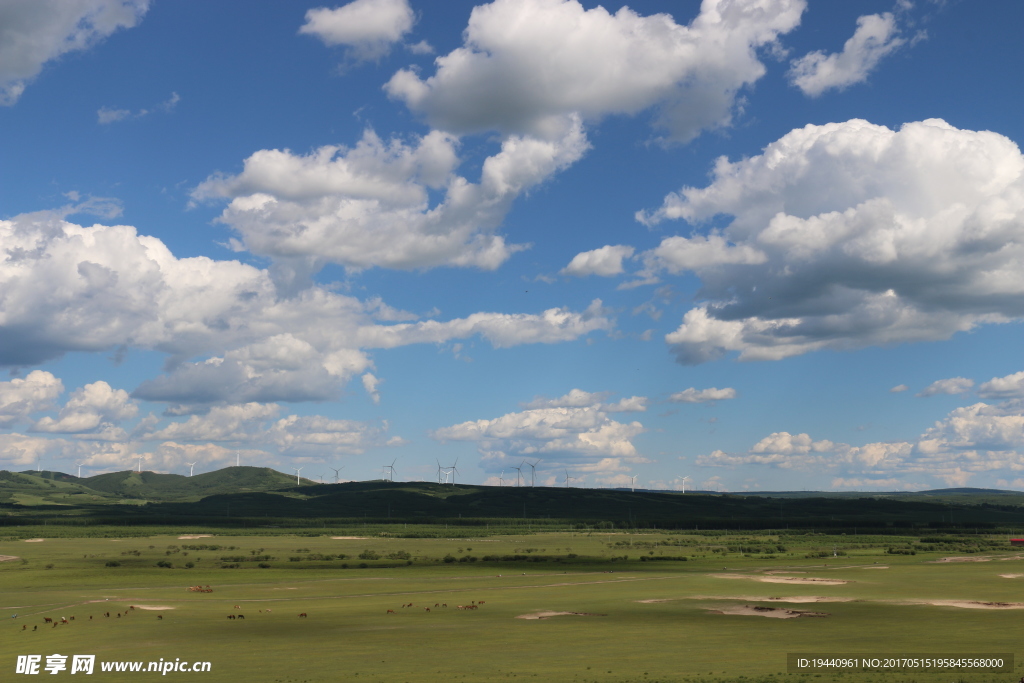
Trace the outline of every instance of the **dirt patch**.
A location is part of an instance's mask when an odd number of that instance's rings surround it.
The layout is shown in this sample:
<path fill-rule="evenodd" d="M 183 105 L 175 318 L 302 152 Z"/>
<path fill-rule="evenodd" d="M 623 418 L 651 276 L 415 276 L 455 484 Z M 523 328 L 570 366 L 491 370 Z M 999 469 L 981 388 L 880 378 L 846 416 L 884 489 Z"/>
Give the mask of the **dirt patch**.
<path fill-rule="evenodd" d="M 349 536 L 332 536 L 331 539 L 336 540 L 369 540 L 369 537 Z"/>
<path fill-rule="evenodd" d="M 25 542 L 42 542 L 46 539 L 40 538 L 34 538 L 32 539 L 25 539 L 24 543 Z"/>
<path fill-rule="evenodd" d="M 672 599 L 649 599 L 645 600 L 639 600 L 634 602 L 646 604 L 661 603 L 665 603 L 672 602 Z"/>
<path fill-rule="evenodd" d="M 968 562 L 987 562 L 992 560 L 993 558 L 989 556 L 983 556 L 979 557 L 947 557 L 932 561 L 929 563 L 945 563 Z"/>
<path fill-rule="evenodd" d="M 708 609 L 708 613 L 717 614 L 751 616 L 756 616 L 785 619 L 805 617 L 825 617 L 830 616 L 828 613 L 759 606 L 744 605 L 742 606 L 737 606 L 714 609 Z"/>
<path fill-rule="evenodd" d="M 18 556 L 4 555 L 0 555 L 0 562 L 9 561 L 20 559 Z"/>
<path fill-rule="evenodd" d="M 515 619 L 538 620 L 542 620 L 557 616 L 608 616 L 605 614 L 601 614 L 574 612 L 553 611 L 540 611 L 516 616 Z"/>
<path fill-rule="evenodd" d="M 738 579 L 744 579 L 769 583 L 775 583 L 805 585 L 843 585 L 853 582 L 846 580 L 807 577 L 759 576 L 732 574 L 711 574 L 710 576 L 717 578 Z"/>
<path fill-rule="evenodd" d="M 192 540 L 204 538 L 210 538 L 214 536 L 211 534 L 195 534 L 193 535 L 183 535 L 178 537 L 178 540 Z"/>
<path fill-rule="evenodd" d="M 889 566 L 875 565 L 872 565 L 868 566 L 864 566 L 860 568 L 867 569 L 889 569 Z"/>
<path fill-rule="evenodd" d="M 806 596 L 705 596 L 696 595 L 698 596 L 690 596 L 684 599 L 701 600 L 732 600 L 752 602 L 774 602 L 799 604 L 804 603 L 837 602 L 851 602 L 857 599 L 850 597 Z"/>
<path fill-rule="evenodd" d="M 991 609 L 995 610 L 1006 609 L 1024 609 L 1024 603 L 991 602 L 979 601 L 945 600 L 931 600 L 929 601 L 898 601 L 894 604 L 945 606 L 973 609 Z"/>
<path fill-rule="evenodd" d="M 763 572 L 767 575 L 790 574 L 805 574 L 808 572 L 802 571 L 797 571 L 775 570 L 771 570 Z"/>
<path fill-rule="evenodd" d="M 133 605 L 136 609 L 152 611 L 172 610 L 177 608 L 169 606 L 140 605 Z"/>
<path fill-rule="evenodd" d="M 1024 574 L 1018 573 L 1011 573 L 1009 574 L 1000 574 L 999 576 L 1003 578 L 1011 579 L 1018 578 L 1024 576 Z M 3 560 L 1 559 L 0 559 L 1 562 Z"/>

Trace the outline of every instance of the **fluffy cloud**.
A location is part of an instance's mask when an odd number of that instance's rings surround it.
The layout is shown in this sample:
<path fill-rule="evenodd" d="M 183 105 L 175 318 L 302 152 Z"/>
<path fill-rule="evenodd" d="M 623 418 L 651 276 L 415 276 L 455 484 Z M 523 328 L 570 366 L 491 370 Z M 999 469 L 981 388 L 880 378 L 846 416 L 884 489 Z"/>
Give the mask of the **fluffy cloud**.
<path fill-rule="evenodd" d="M 529 405 L 539 406 L 492 419 L 470 421 L 432 431 L 431 437 L 440 441 L 475 441 L 484 457 L 484 466 L 492 469 L 508 467 L 514 457 L 543 457 L 545 469 L 567 468 L 576 471 L 616 470 L 622 468 L 624 462 L 646 462 L 632 443 L 633 438 L 645 431 L 643 425 L 635 421 L 628 424 L 610 419 L 602 402 L 604 395 L 575 390 L 560 399 L 537 399 Z"/>
<path fill-rule="evenodd" d="M 392 45 L 401 40 L 403 36 L 411 30 L 415 21 L 415 16 L 407 0 L 356 0 L 335 9 L 317 8 L 308 10 L 305 16 L 306 22 L 300 28 L 298 32 L 315 36 L 329 46 L 347 45 L 351 58 L 370 60 L 376 59 L 388 53 Z"/>
<path fill-rule="evenodd" d="M 588 392 L 578 389 L 573 389 L 562 397 L 552 399 L 538 397 L 527 403 L 522 404 L 524 408 L 531 409 L 558 408 L 573 408 L 596 407 L 606 412 L 641 412 L 646 411 L 647 397 L 635 396 L 621 399 L 614 403 L 604 403 L 609 396 L 609 392 Z"/>
<path fill-rule="evenodd" d="M 939 119 L 907 124 L 897 131 L 859 120 L 796 129 L 768 146 L 761 155 L 734 162 L 718 159 L 710 186 L 685 189 L 667 196 L 660 210 L 639 217 L 649 224 L 681 218 L 697 226 L 720 214 L 734 217 L 726 227 L 688 238 L 668 237 L 662 246 L 641 256 L 653 271 L 690 269 L 701 278 L 703 303 L 687 312 L 680 327 L 665 337 L 682 363 L 705 362 L 733 350 L 744 360 L 778 359 L 821 349 L 851 349 L 865 346 L 942 339 L 982 324 L 1019 319 L 1024 308 L 1024 273 L 1019 266 L 1024 257 L 1024 159 L 1014 142 L 996 133 L 959 130 Z M 698 258 L 673 262 L 664 253 L 682 243 L 717 244 L 708 263 Z"/>
<path fill-rule="evenodd" d="M 916 395 L 919 397 L 925 397 L 942 394 L 953 395 L 965 393 L 971 389 L 974 385 L 973 380 L 961 377 L 956 377 L 935 381 Z"/>
<path fill-rule="evenodd" d="M 905 384 L 900 384 L 893 387 L 888 391 L 891 393 L 899 393 L 907 391 L 910 388 Z"/>
<path fill-rule="evenodd" d="M 913 441 L 878 442 L 857 446 L 826 440 L 815 441 L 807 434 L 774 433 L 761 440 L 746 452 L 732 453 L 717 450 L 697 458 L 697 465 L 715 467 L 739 467 L 753 464 L 821 473 L 839 473 L 834 487 L 858 486 L 857 482 L 881 482 L 870 486 L 890 486 L 891 481 L 907 482 L 909 477 L 931 477 L 951 486 L 962 486 L 979 473 L 1004 472 L 1009 476 L 1024 469 L 1024 400 L 1012 399 L 995 404 L 979 403 L 955 409 Z"/>
<path fill-rule="evenodd" d="M 194 190 L 194 199 L 226 198 L 230 200 L 220 219 L 241 235 L 234 247 L 274 258 L 308 274 L 330 261 L 354 270 L 376 267 L 424 269 L 443 265 L 495 269 L 525 245 L 508 245 L 496 231 L 516 197 L 578 160 L 589 147 L 580 120 L 565 118 L 556 133 L 547 138 L 506 136 L 498 153 L 484 160 L 479 183 L 473 183 L 454 173 L 459 163 L 456 138 L 434 130 L 411 145 L 398 140 L 385 141 L 369 130 L 353 149 L 328 145 L 304 157 L 280 150 L 262 150 L 249 157 L 239 175 L 211 177 Z M 429 190 L 443 191 L 444 199 L 434 206 L 430 204 Z"/>
<path fill-rule="evenodd" d="M 673 393 L 668 400 L 673 402 L 690 403 L 701 403 L 732 399 L 736 398 L 737 394 L 736 390 L 728 387 L 721 389 L 713 387 L 707 389 L 699 390 L 691 387 L 680 392 Z"/>
<path fill-rule="evenodd" d="M 199 441 L 248 441 L 257 437 L 261 423 L 277 417 L 280 408 L 274 404 L 247 403 L 238 405 L 214 406 L 204 415 L 191 415 L 186 422 L 173 422 L 160 430 L 147 432 L 139 436 L 144 440 Z"/>
<path fill-rule="evenodd" d="M 812 52 L 794 61 L 789 74 L 790 82 L 808 96 L 815 97 L 830 89 L 842 90 L 851 85 L 865 81 L 870 73 L 882 59 L 896 50 L 906 42 L 899 34 L 896 19 L 892 13 L 859 16 L 855 34 L 845 42 L 843 52 L 826 55 L 823 51 Z"/>
<path fill-rule="evenodd" d="M 990 399 L 1024 398 L 1024 371 L 993 379 L 981 384 L 978 388 L 977 392 L 980 397 Z"/>
<path fill-rule="evenodd" d="M 364 389 L 371 398 L 375 404 L 379 404 L 380 398 L 378 387 L 381 382 L 382 381 L 371 373 L 365 373 L 361 378 Z"/>
<path fill-rule="evenodd" d="M 423 81 L 413 69 L 398 71 L 385 87 L 388 93 L 424 115 L 434 127 L 459 133 L 495 129 L 505 132 L 542 134 L 567 114 L 578 114 L 590 120 L 613 114 L 633 114 L 657 106 L 657 123 L 679 141 L 691 140 L 703 129 L 729 124 L 739 90 L 759 79 L 766 71 L 755 53 L 798 25 L 805 5 L 804 0 L 705 0 L 697 17 L 687 26 L 677 24 L 669 14 L 641 16 L 625 6 L 613 15 L 600 6 L 587 10 L 576 0 L 501 0 L 474 8 L 464 35 L 464 46 L 436 59 L 437 71 Z"/>
<path fill-rule="evenodd" d="M 180 96 L 176 92 L 172 92 L 171 96 L 165 101 L 154 107 L 147 109 L 141 109 L 135 112 L 125 109 L 117 109 L 106 107 L 101 107 L 97 112 L 97 122 L 102 125 L 110 124 L 119 121 L 142 118 L 156 112 L 161 112 L 168 113 L 172 112 L 180 100 Z"/>
<path fill-rule="evenodd" d="M 34 430 L 43 432 L 66 433 L 86 433 L 111 427 L 122 421 L 137 416 L 138 409 L 125 390 L 114 390 L 106 381 L 97 381 L 74 391 L 65 405 L 61 408 L 58 418 L 44 417 L 35 423 Z"/>
<path fill-rule="evenodd" d="M 17 378 L 8 381 L 0 382 L 0 426 L 5 427 L 27 419 L 30 414 L 49 408 L 52 403 L 64 390 L 62 381 L 47 371 L 34 370 L 23 379 Z"/>
<path fill-rule="evenodd" d="M 185 403 L 268 402 L 279 400 L 321 400 L 337 396 L 345 382 L 371 368 L 368 349 L 441 342 L 480 334 L 497 347 L 566 341 L 595 330 L 610 330 L 611 323 L 598 300 L 582 313 L 559 308 L 536 314 L 477 313 L 449 321 L 430 320 L 389 324 L 380 320 L 398 315 L 377 298 L 366 302 L 313 286 L 290 297 L 282 296 L 268 272 L 234 261 L 218 261 L 203 257 L 176 259 L 159 239 L 139 235 L 132 226 L 80 226 L 64 221 L 59 213 L 24 215 L 0 222 L 0 365 L 20 366 L 40 363 L 70 351 L 102 351 L 123 347 L 155 350 L 170 354 L 170 373 L 143 383 L 134 394 L 137 398 Z M 55 429 L 56 420 L 40 426 Z"/>
<path fill-rule="evenodd" d="M 563 274 L 582 277 L 590 275 L 607 276 L 623 274 L 623 267 L 622 262 L 624 258 L 631 257 L 635 251 L 633 247 L 618 245 L 607 245 L 597 249 L 577 254 L 561 272 Z"/>
<path fill-rule="evenodd" d="M 39 74 L 45 64 L 67 53 L 87 49 L 106 38 L 120 28 L 130 28 L 136 25 L 148 9 L 149 0 L 7 0 L 0 4 L 0 106 L 9 106 L 17 101 L 29 81 Z"/>

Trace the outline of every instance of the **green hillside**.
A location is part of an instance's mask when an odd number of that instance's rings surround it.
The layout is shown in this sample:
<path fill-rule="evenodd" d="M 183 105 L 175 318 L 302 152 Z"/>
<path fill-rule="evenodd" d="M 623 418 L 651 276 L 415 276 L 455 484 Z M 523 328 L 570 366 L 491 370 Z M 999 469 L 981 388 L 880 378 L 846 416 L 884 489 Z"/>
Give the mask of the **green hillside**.
<path fill-rule="evenodd" d="M 163 474 L 152 472 L 123 471 L 98 475 L 82 479 L 82 483 L 92 489 L 113 495 L 156 501 L 196 501 L 207 496 L 219 494 L 265 491 L 296 486 L 294 478 L 269 468 L 241 466 L 227 468 L 190 477 L 176 474 Z"/>

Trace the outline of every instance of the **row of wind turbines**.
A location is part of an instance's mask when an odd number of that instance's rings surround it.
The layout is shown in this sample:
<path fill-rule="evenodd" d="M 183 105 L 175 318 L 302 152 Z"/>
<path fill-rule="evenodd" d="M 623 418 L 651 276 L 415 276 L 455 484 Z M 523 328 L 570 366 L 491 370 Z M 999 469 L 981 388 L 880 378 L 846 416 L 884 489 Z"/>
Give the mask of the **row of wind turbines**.
<path fill-rule="evenodd" d="M 451 466 L 444 466 L 437 460 L 437 470 L 438 484 L 450 484 L 454 486 L 456 475 L 460 473 L 457 469 L 458 457 Z M 522 471 L 524 467 L 530 467 L 530 487 L 534 487 L 536 478 L 536 467 L 541 461 L 532 462 L 525 460 L 518 466 L 510 467 L 517 472 L 515 487 L 519 487 L 525 484 L 526 478 Z M 396 457 L 391 464 L 382 466 L 382 480 L 394 482 Z M 585 488 L 585 478 L 572 477 L 566 468 L 565 473 L 565 487 L 569 488 L 573 481 L 584 482 Z M 327 467 L 335 473 L 335 483 L 340 483 L 340 472 L 345 466 L 337 468 Z M 296 475 L 296 485 L 301 485 L 300 473 L 304 467 L 293 468 Z M 137 472 L 142 473 L 142 463 L 146 456 L 137 456 L 138 464 Z M 78 469 L 78 478 L 82 478 L 82 469 L 86 462 L 75 462 Z M 189 477 L 194 476 L 194 468 L 198 461 L 190 463 L 183 463 L 190 467 Z M 681 478 L 683 492 L 686 492 L 686 484 L 692 477 L 685 476 Z M 635 491 L 635 482 L 638 475 L 630 475 L 631 482 L 630 487 L 631 491 Z M 504 469 L 499 476 L 499 486 L 505 486 Z M 240 466 L 240 455 L 236 452 L 236 466 Z M 318 482 L 322 484 L 324 475 L 320 473 Z M 41 470 L 41 463 L 37 462 L 37 470 Z M 440 480 L 444 475 L 444 482 Z"/>

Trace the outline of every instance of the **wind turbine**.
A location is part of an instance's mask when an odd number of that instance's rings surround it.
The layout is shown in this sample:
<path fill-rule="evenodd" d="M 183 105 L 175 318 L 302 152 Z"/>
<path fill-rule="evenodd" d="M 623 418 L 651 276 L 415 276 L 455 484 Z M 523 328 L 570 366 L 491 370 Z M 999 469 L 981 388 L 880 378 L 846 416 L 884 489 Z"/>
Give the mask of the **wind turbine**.
<path fill-rule="evenodd" d="M 518 467 L 513 467 L 511 468 L 517 471 L 517 482 L 516 486 L 519 487 L 520 485 L 521 472 L 522 464 Z"/>
<path fill-rule="evenodd" d="M 339 483 L 340 475 L 340 470 L 343 469 L 343 465 L 341 468 L 328 468 L 331 469 L 335 472 L 335 483 Z"/>
<path fill-rule="evenodd" d="M 190 466 L 190 475 L 188 476 L 192 477 L 193 475 L 194 469 L 194 465 L 198 463 L 198 461 L 191 463 L 184 463 Z"/>
<path fill-rule="evenodd" d="M 451 467 L 452 479 L 452 484 L 454 487 L 456 480 L 456 475 L 458 474 L 457 465 L 458 457 L 455 462 Z"/>
<path fill-rule="evenodd" d="M 569 475 L 567 470 L 565 470 L 566 478 L 566 488 L 569 488 L 569 484 L 572 479 Z"/>
<path fill-rule="evenodd" d="M 138 468 L 138 472 L 141 473 L 142 469 L 141 470 L 142 462 L 145 456 L 138 456 L 139 463 Z"/>
<path fill-rule="evenodd" d="M 236 467 L 240 466 L 240 454 L 237 450 L 236 453 Z"/>
<path fill-rule="evenodd" d="M 635 492 L 635 480 L 637 477 L 637 475 L 631 475 L 631 492 Z"/>
<path fill-rule="evenodd" d="M 78 468 L 78 478 L 81 479 L 81 470 L 82 466 L 86 463 L 76 463 L 76 464 Z"/>
<path fill-rule="evenodd" d="M 299 474 L 303 468 L 293 468 L 296 472 L 297 481 L 297 485 L 300 485 L 300 479 Z"/>
<path fill-rule="evenodd" d="M 503 476 L 504 470 L 502 470 L 500 475 L 499 476 L 499 487 L 503 487 Z"/>
<path fill-rule="evenodd" d="M 539 465 L 540 459 L 534 463 L 527 463 L 531 469 L 531 488 L 534 487 L 535 479 L 535 468 L 538 463 Z"/>
<path fill-rule="evenodd" d="M 322 473 L 318 475 L 320 485 L 321 484 L 323 484 L 323 475 Z"/>
<path fill-rule="evenodd" d="M 382 479 L 393 482 L 394 478 L 394 464 L 397 460 L 397 458 L 393 460 L 392 465 L 383 465 L 382 470 L 386 471 L 390 471 L 386 474 L 382 471 Z"/>
<path fill-rule="evenodd" d="M 438 484 L 441 484 L 441 479 L 442 467 L 439 462 L 439 459 L 435 458 L 435 460 L 437 463 L 438 469 L 437 467 Z"/>
<path fill-rule="evenodd" d="M 685 493 L 686 489 L 686 484 L 687 480 L 692 479 L 688 476 L 684 476 L 683 478 L 682 476 L 682 492 Z"/>

